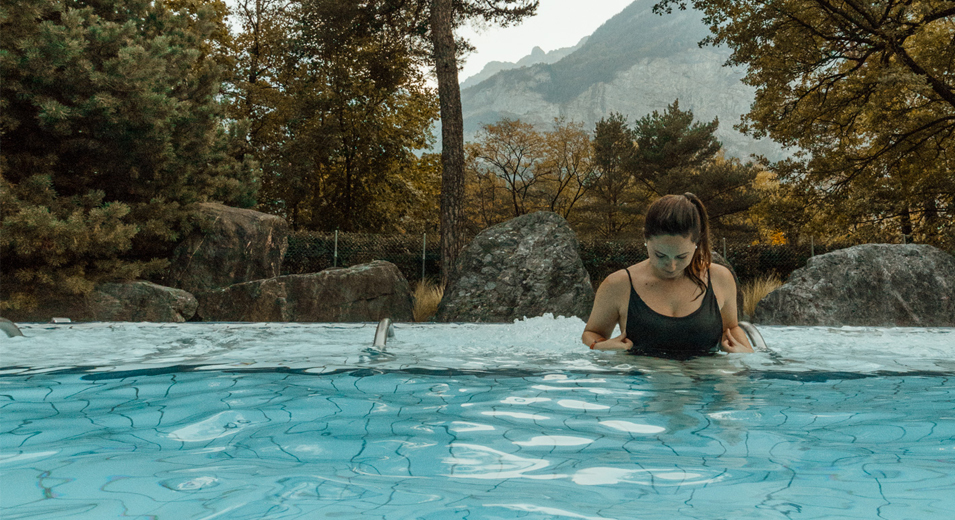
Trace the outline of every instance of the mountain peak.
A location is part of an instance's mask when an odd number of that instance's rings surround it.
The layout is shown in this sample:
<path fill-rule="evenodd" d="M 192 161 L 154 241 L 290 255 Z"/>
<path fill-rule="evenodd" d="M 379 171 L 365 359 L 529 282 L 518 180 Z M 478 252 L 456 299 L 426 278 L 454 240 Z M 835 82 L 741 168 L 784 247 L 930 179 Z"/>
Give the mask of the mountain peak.
<path fill-rule="evenodd" d="M 533 59 L 538 48 L 515 65 L 530 65 L 518 68 L 503 69 L 473 82 L 471 77 L 461 86 L 466 138 L 473 137 L 483 124 L 493 123 L 505 117 L 548 128 L 556 117 L 583 123 L 589 128 L 612 112 L 622 113 L 630 121 L 655 111 L 662 111 L 678 97 L 682 106 L 693 111 L 697 120 L 710 121 L 717 117 L 721 123 L 717 133 L 730 156 L 747 157 L 753 153 L 779 159 L 780 149 L 770 141 L 756 141 L 731 128 L 748 109 L 754 98 L 755 89 L 742 83 L 744 69 L 723 67 L 731 51 L 724 47 L 699 47 L 697 43 L 710 34 L 700 12 L 689 9 L 661 16 L 651 12 L 656 0 L 637 0 L 606 22 L 570 52 L 552 62 L 520 63 Z"/>
<path fill-rule="evenodd" d="M 463 90 L 477 85 L 498 73 L 504 71 L 539 64 L 551 64 L 557 62 L 578 49 L 587 42 L 589 37 L 584 37 L 575 46 L 556 49 L 549 52 L 544 51 L 540 46 L 535 46 L 532 50 L 530 54 L 523 57 L 516 62 L 508 62 L 494 61 L 488 62 L 480 72 L 465 79 L 460 84 L 460 88 Z"/>

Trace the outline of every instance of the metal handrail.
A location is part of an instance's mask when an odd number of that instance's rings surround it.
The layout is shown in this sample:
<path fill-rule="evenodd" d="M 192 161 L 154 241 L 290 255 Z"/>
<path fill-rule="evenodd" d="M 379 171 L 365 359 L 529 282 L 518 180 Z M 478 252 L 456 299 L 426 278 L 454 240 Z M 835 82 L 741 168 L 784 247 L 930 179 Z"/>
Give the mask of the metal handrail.
<path fill-rule="evenodd" d="M 373 346 L 381 348 L 385 347 L 388 337 L 394 337 L 394 333 L 391 318 L 383 318 L 379 323 L 376 330 L 374 338 Z"/>
<path fill-rule="evenodd" d="M 764 351 L 768 351 L 770 350 L 766 344 L 761 334 L 752 323 L 740 320 L 739 325 L 744 331 L 749 339 L 755 350 Z"/>
<path fill-rule="evenodd" d="M 22 332 L 19 329 L 16 324 L 9 320 L 4 318 L 0 318 L 0 329 L 9 337 L 14 337 L 23 336 Z"/>

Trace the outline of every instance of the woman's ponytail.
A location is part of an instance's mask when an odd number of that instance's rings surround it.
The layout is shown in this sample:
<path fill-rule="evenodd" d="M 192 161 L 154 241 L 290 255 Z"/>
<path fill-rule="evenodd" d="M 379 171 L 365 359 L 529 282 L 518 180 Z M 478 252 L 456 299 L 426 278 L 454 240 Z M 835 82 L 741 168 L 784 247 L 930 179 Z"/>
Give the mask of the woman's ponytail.
<path fill-rule="evenodd" d="M 702 202 L 697 196 L 689 192 L 685 192 L 684 197 L 691 202 L 696 209 L 699 217 L 699 237 L 696 249 L 690 264 L 687 268 L 689 277 L 700 286 L 702 291 L 706 291 L 706 284 L 703 280 L 703 273 L 710 265 L 712 261 L 710 233 L 708 221 L 708 214 Z"/>

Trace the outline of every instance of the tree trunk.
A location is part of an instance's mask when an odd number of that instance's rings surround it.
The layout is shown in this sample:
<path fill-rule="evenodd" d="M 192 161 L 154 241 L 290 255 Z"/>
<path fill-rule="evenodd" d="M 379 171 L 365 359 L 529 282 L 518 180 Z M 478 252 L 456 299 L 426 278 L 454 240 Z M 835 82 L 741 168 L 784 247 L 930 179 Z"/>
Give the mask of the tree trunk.
<path fill-rule="evenodd" d="M 937 245 L 941 243 L 939 230 L 942 228 L 939 226 L 938 209 L 937 201 L 933 198 L 928 198 L 923 205 L 924 210 L 921 227 L 926 243 Z"/>
<path fill-rule="evenodd" d="M 900 214 L 901 218 L 901 230 L 903 237 L 903 243 L 911 242 L 911 237 L 913 229 L 909 207 L 905 206 Z"/>
<path fill-rule="evenodd" d="M 438 87 L 442 133 L 442 179 L 440 233 L 442 284 L 446 283 L 451 276 L 458 256 L 464 245 L 461 230 L 463 219 L 464 183 L 464 159 L 463 120 L 453 28 L 453 0 L 433 0 L 431 14 L 431 26 L 435 65 Z"/>

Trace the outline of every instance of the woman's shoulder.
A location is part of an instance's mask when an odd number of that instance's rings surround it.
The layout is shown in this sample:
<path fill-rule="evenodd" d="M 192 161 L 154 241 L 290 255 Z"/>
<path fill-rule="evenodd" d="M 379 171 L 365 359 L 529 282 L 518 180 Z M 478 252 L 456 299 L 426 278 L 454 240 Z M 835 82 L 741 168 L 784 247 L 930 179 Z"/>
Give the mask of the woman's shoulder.
<path fill-rule="evenodd" d="M 623 283 L 628 282 L 633 275 L 632 270 L 633 272 L 632 266 L 631 268 L 625 269 L 621 269 L 612 273 L 606 277 L 606 281 L 613 283 Z M 628 270 L 630 271 L 628 277 Z"/>
<path fill-rule="evenodd" d="M 601 284 L 602 286 L 606 285 L 608 289 L 615 290 L 623 290 L 628 289 L 631 285 L 631 279 L 635 278 L 635 269 L 633 265 L 627 269 L 622 269 L 614 272 L 607 276 Z"/>
<path fill-rule="evenodd" d="M 729 285 L 735 286 L 735 280 L 731 271 L 726 267 L 722 265 L 714 263 L 711 263 L 709 271 L 713 281 L 713 283 L 719 286 L 725 287 Z"/>

